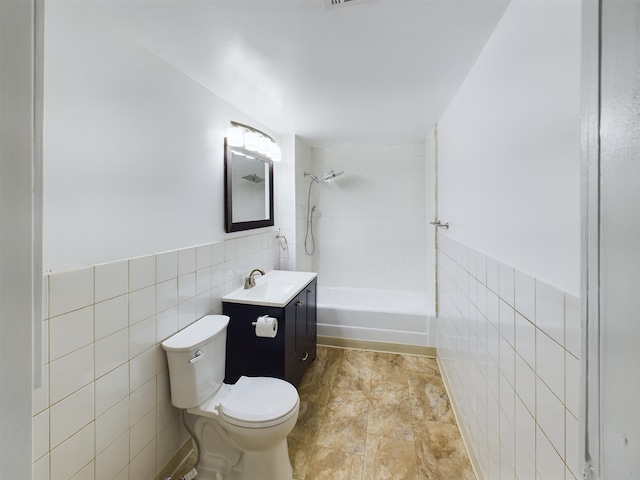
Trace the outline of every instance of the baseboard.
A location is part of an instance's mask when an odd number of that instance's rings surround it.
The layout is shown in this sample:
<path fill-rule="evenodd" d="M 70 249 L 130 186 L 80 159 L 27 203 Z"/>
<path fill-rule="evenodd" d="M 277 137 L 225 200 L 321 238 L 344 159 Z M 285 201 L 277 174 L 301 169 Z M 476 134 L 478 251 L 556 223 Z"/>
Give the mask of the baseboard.
<path fill-rule="evenodd" d="M 436 357 L 436 348 L 418 345 L 402 344 L 382 342 L 377 341 L 361 340 L 324 336 L 317 336 L 317 344 L 323 346 L 337 347 L 358 349 L 392 353 L 418 355 L 432 357 Z"/>
<path fill-rule="evenodd" d="M 156 475 L 155 480 L 162 480 L 167 477 L 171 477 L 191 454 L 193 450 L 193 441 L 189 438 L 178 450 L 171 459 L 160 472 Z"/>
<path fill-rule="evenodd" d="M 449 398 L 456 421 L 472 467 L 477 480 L 485 480 L 478 460 L 473 449 L 471 447 L 470 436 L 465 426 L 461 421 L 461 414 L 454 396 L 452 394 L 452 390 L 450 382 L 446 372 L 442 367 L 439 356 L 437 354 L 436 358 L 438 365 L 448 398 Z"/>

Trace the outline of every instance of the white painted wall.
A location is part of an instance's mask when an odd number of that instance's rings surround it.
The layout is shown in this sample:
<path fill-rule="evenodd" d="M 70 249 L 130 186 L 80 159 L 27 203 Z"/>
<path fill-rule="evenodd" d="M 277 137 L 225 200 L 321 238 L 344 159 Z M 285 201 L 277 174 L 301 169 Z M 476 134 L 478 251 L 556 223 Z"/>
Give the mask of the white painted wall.
<path fill-rule="evenodd" d="M 438 229 L 438 288 L 439 310 L 437 343 L 439 360 L 480 478 L 579 479 L 579 437 L 580 319 L 579 315 L 580 267 L 580 105 L 581 3 L 575 0 L 542 2 L 513 0 L 438 126 L 438 205 L 440 220 L 450 223 L 450 230 Z"/>
<path fill-rule="evenodd" d="M 79 7 L 63 2 L 47 3 L 45 112 L 44 259 L 46 270 L 57 270 L 121 259 L 218 241 L 224 239 L 223 202 L 223 138 L 230 119 L 237 120 L 266 130 L 193 80 L 120 34 L 92 18 Z"/>
<path fill-rule="evenodd" d="M 573 294 L 578 294 L 580 286 L 580 200 L 579 187 L 580 121 L 579 97 L 580 73 L 580 3 L 575 0 L 544 2 L 517 0 L 511 4 L 446 113 L 439 122 L 439 216 L 452 226 L 446 234 L 459 241 Z"/>
<path fill-rule="evenodd" d="M 46 2 L 44 229 L 45 269 L 55 271 L 45 275 L 44 358 L 34 357 L 43 373 L 43 385 L 33 391 L 32 409 L 30 376 L 26 374 L 11 392 L 29 414 L 3 407 L 20 423 L 20 429 L 2 453 L 21 457 L 11 478 L 27 478 L 33 461 L 34 478 L 155 478 L 188 437 L 178 421 L 178 411 L 171 405 L 165 355 L 159 343 L 207 313 L 221 313 L 221 296 L 242 286 L 243 277 L 254 267 L 269 270 L 280 267 L 280 252 L 273 227 L 225 235 L 223 216 L 223 136 L 231 118 L 266 130 L 199 84 L 117 32 L 84 13 L 82 7 L 65 2 Z M 33 459 L 27 426 L 33 412 Z M 12 375 L 2 375 L 3 382 L 25 372 L 12 368 Z M 13 348 L 24 346 L 12 339 Z M 11 260 L 29 265 L 16 256 Z M 31 244 L 20 237 L 22 247 Z"/>

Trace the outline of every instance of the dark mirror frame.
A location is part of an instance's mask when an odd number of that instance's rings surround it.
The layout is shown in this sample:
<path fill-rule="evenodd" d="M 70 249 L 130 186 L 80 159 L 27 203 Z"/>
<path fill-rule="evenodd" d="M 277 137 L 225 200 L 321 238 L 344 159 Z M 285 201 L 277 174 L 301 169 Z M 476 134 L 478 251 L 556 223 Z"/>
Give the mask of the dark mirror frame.
<path fill-rule="evenodd" d="M 225 181 L 224 185 L 225 207 L 225 229 L 227 233 L 272 226 L 274 225 L 274 203 L 273 162 L 265 156 L 256 152 L 249 151 L 240 147 L 231 147 L 227 145 L 227 140 L 225 137 L 224 144 L 225 151 L 224 160 L 224 173 Z M 268 164 L 269 178 L 269 214 L 268 218 L 239 222 L 233 222 L 232 180 L 232 171 L 231 167 L 232 153 L 234 150 L 253 157 Z"/>

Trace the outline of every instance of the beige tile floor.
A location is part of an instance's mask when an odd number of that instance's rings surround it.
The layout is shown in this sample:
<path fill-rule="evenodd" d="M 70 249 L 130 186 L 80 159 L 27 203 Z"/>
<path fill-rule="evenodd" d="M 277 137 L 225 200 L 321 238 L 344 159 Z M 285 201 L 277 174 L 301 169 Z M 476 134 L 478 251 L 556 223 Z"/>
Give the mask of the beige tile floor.
<path fill-rule="evenodd" d="M 295 480 L 424 480 L 476 480 L 473 472 L 455 420 L 435 358 L 318 346 L 317 357 L 305 374 L 298 389 L 301 401 L 300 414 L 296 426 L 288 438 L 289 451 Z M 192 455 L 172 478 L 179 479 L 188 471 L 196 460 Z"/>
<path fill-rule="evenodd" d="M 435 358 L 328 347 L 318 347 L 318 357 L 305 374 L 298 389 L 301 400 L 300 415 L 296 426 L 288 438 L 290 457 L 296 480 L 378 480 L 387 479 L 470 480 L 475 478 L 455 420 Z"/>

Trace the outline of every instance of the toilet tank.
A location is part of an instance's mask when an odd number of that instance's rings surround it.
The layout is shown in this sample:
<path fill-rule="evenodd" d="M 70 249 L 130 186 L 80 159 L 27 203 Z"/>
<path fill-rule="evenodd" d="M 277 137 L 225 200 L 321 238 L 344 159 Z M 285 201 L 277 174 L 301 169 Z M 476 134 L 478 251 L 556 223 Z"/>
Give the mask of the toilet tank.
<path fill-rule="evenodd" d="M 168 363 L 172 405 L 181 408 L 190 408 L 197 407 L 218 390 L 223 382 L 225 373 L 226 334 L 229 317 L 225 315 L 207 315 L 161 343 L 166 352 Z"/>

